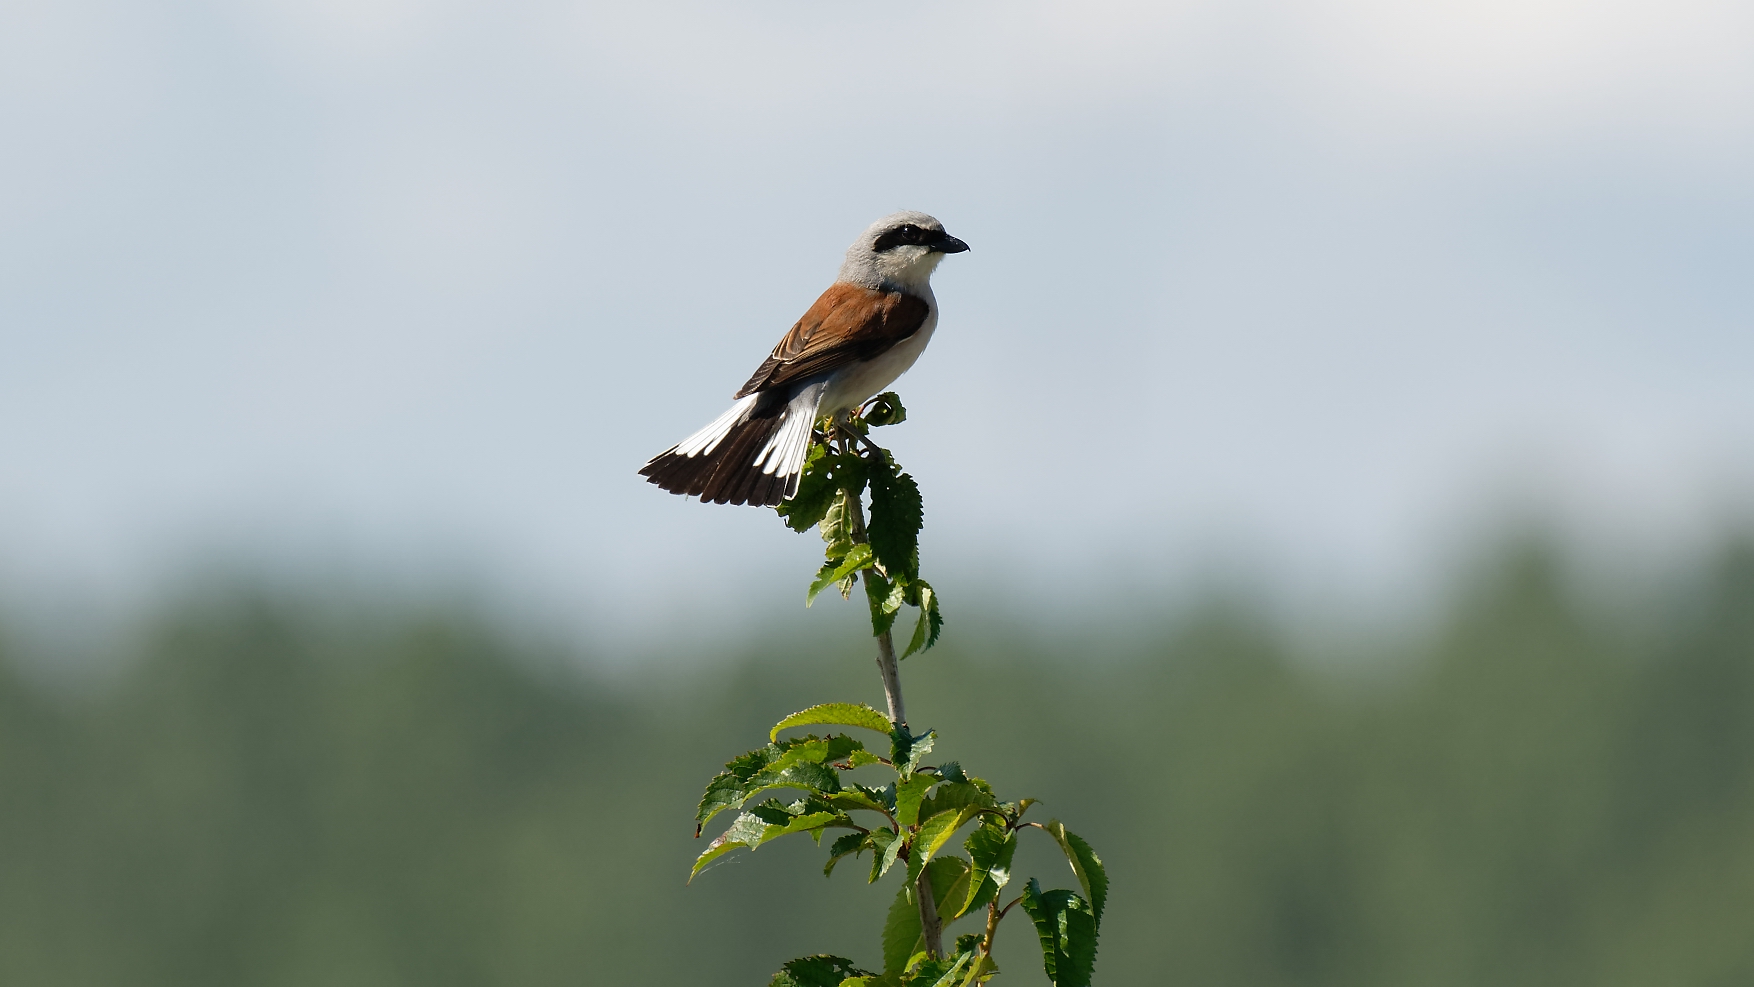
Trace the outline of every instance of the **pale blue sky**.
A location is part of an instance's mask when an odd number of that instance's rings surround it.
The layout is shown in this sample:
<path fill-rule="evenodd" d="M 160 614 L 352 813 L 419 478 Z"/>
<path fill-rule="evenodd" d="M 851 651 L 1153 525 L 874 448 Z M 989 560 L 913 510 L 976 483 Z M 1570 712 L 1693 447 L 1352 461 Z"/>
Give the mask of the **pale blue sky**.
<path fill-rule="evenodd" d="M 1231 556 L 1290 584 L 1383 593 L 1428 570 L 1507 495 L 1539 498 L 1583 528 L 1666 543 L 1730 519 L 1754 489 L 1754 14 L 1747 3 L 1075 3 L 419 3 L 402 0 L 218 3 L 0 0 L 0 574 L 16 595 L 136 595 L 216 554 L 471 581 L 596 625 L 642 634 L 795 602 L 816 550 L 762 512 L 685 503 L 638 482 L 637 466 L 708 419 L 832 276 L 846 243 L 874 217 L 903 206 L 933 212 L 975 248 L 940 269 L 941 332 L 900 388 L 915 418 L 887 436 L 927 490 L 926 566 L 951 598 L 990 559 L 1037 566 L 1024 586 L 1162 584 Z"/>

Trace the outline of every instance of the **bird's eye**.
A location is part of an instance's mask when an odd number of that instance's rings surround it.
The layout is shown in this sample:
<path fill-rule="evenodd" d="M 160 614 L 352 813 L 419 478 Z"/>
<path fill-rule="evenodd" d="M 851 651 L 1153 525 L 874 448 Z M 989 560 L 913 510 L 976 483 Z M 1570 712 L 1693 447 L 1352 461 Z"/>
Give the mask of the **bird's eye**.
<path fill-rule="evenodd" d="M 899 245 L 918 245 L 928 242 L 929 236 L 925 230 L 915 224 L 907 223 L 893 228 L 877 237 L 873 244 L 875 251 L 882 252 Z"/>

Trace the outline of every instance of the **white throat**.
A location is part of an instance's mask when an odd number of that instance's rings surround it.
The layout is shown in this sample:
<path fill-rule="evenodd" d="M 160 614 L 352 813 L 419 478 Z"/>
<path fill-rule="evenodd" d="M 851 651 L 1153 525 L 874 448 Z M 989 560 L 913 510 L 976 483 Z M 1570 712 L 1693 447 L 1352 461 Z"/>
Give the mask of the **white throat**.
<path fill-rule="evenodd" d="M 930 298 L 930 278 L 945 255 L 919 246 L 903 246 L 879 253 L 856 249 L 850 251 L 841 269 L 838 280 L 884 291 L 898 291 L 924 298 Z"/>

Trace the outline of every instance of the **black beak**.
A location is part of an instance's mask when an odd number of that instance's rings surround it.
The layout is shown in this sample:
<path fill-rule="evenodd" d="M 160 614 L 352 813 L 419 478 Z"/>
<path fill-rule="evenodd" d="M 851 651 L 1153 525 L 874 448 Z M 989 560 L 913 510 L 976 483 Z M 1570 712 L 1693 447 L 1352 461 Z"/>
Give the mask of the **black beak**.
<path fill-rule="evenodd" d="M 930 245 L 931 249 L 937 252 L 948 254 L 966 252 L 971 248 L 963 241 L 946 233 Z"/>

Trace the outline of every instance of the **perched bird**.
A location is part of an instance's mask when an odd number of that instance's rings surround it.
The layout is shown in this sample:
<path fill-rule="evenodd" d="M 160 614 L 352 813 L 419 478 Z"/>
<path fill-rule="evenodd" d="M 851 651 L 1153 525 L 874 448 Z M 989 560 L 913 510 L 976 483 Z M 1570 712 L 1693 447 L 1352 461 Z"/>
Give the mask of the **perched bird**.
<path fill-rule="evenodd" d="M 638 472 L 665 490 L 709 502 L 770 506 L 794 496 L 816 422 L 826 416 L 842 417 L 882 390 L 913 365 L 932 337 L 939 311 L 928 279 L 946 254 L 968 251 L 968 244 L 946 233 L 939 220 L 920 212 L 902 211 L 876 221 L 849 248 L 837 278 L 783 338 L 735 396 L 737 402 L 713 422 L 651 460 Z"/>

